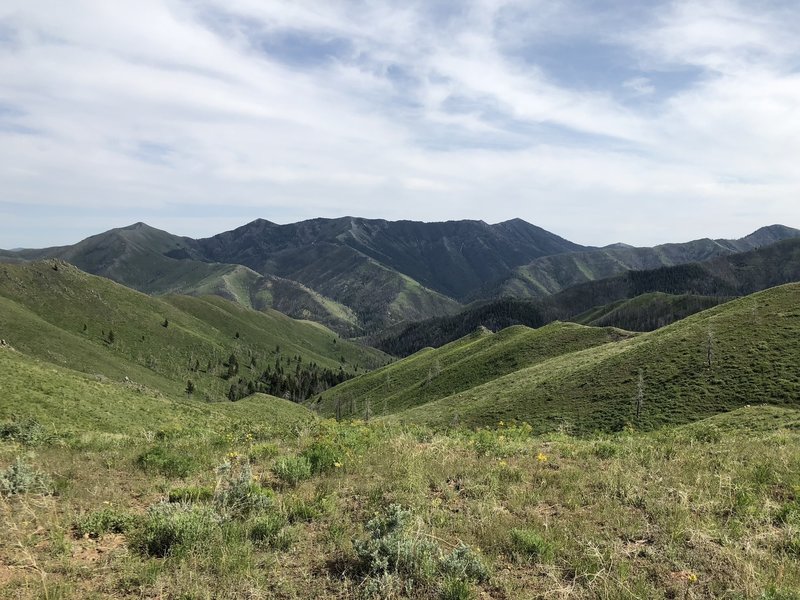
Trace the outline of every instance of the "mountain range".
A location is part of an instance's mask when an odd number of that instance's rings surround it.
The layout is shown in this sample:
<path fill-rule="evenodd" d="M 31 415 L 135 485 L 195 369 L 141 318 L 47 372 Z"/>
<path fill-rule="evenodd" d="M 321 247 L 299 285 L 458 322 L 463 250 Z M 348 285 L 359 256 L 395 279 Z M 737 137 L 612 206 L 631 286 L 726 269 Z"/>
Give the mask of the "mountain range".
<path fill-rule="evenodd" d="M 217 295 L 257 310 L 274 309 L 293 317 L 319 322 L 348 337 L 383 334 L 386 327 L 457 315 L 468 305 L 497 298 L 545 298 L 582 284 L 639 270 L 687 264 L 741 253 L 800 236 L 800 231 L 780 225 L 768 226 L 738 240 L 702 240 L 643 249 L 617 244 L 603 248 L 581 246 L 519 219 L 491 225 L 481 221 L 455 221 L 429 223 L 344 217 L 336 219 L 317 219 L 282 225 L 259 219 L 236 229 L 201 240 L 178 236 L 139 223 L 92 236 L 74 245 L 33 250 L 0 251 L 0 262 L 21 262 L 52 258 L 62 259 L 87 272 L 105 277 L 148 294 Z"/>

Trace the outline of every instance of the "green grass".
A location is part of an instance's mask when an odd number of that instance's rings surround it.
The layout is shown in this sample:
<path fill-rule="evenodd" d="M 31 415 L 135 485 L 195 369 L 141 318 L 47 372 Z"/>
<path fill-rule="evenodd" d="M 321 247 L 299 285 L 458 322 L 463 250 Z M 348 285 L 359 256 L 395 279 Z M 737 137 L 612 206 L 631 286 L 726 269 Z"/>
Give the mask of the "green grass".
<path fill-rule="evenodd" d="M 128 438 L 113 443 L 89 429 L 55 437 L 33 448 L 8 439 L 0 441 L 0 469 L 25 452 L 30 468 L 53 478 L 55 494 L 25 493 L 0 498 L 0 554 L 7 569 L 0 581 L 0 595 L 24 600 L 45 597 L 349 598 L 366 597 L 403 598 L 558 597 L 567 590 L 573 598 L 790 598 L 800 585 L 800 563 L 795 552 L 800 514 L 800 412 L 790 408 L 752 406 L 689 425 L 645 433 L 626 432 L 595 438 L 574 438 L 560 433 L 537 438 L 524 426 L 438 432 L 423 427 L 307 420 L 274 428 L 251 415 L 255 436 L 231 436 L 223 421 L 208 422 L 195 412 L 198 426 L 175 431 L 149 445 L 191 448 L 199 466 L 190 476 L 145 474 L 136 464 L 144 439 L 131 428 Z M 320 446 L 341 449 L 340 467 L 307 473 L 291 487 L 274 477 L 273 468 L 284 457 L 313 455 Z M 279 455 L 248 461 L 249 447 L 257 443 L 275 444 Z M 81 407 L 72 407 L 71 423 L 83 422 Z"/>
<path fill-rule="evenodd" d="M 21 422 L 34 418 L 43 430 L 41 437 L 65 434 L 99 436 L 110 442 L 128 440 L 132 436 L 141 436 L 143 432 L 174 431 L 180 432 L 189 429 L 212 430 L 246 428 L 257 422 L 278 428 L 289 428 L 315 418 L 313 414 L 302 406 L 279 398 L 258 394 L 237 402 L 203 403 L 179 397 L 170 398 L 157 391 L 105 380 L 101 377 L 89 376 L 34 359 L 12 350 L 0 349 L 0 372 L 2 376 L 3 392 L 0 396 L 0 422 Z"/>
<path fill-rule="evenodd" d="M 464 391 L 397 413 L 393 418 L 445 427 L 455 422 L 477 426 L 515 419 L 527 421 L 539 432 L 561 429 L 584 434 L 594 431 L 615 431 L 628 425 L 646 429 L 689 422 L 749 404 L 796 405 L 800 394 L 800 378 L 795 367 L 800 361 L 800 312 L 797 308 L 800 298 L 800 284 L 789 284 L 719 306 L 657 331 L 552 358 Z M 636 418 L 636 400 L 639 389 L 639 372 L 643 376 L 641 417 Z M 708 363 L 709 345 L 712 355 L 710 367 Z M 335 387 L 328 395 L 338 393 Z"/>
<path fill-rule="evenodd" d="M 628 338 L 633 334 L 610 328 L 594 328 L 568 323 L 554 323 L 536 330 L 522 326 L 510 327 L 496 334 L 482 328 L 471 335 L 437 349 L 423 350 L 412 356 L 339 385 L 309 403 L 324 416 L 335 416 L 338 402 L 342 416 L 365 417 L 368 408 L 373 416 L 390 414 L 449 396 L 521 370 L 554 357 Z"/>
<path fill-rule="evenodd" d="M 238 376 L 248 380 L 256 379 L 266 367 L 275 367 L 277 359 L 290 369 L 288 361 L 299 355 L 304 363 L 334 370 L 341 368 L 350 372 L 383 364 L 387 358 L 381 352 L 341 340 L 327 328 L 294 320 L 276 311 L 256 312 L 217 297 L 197 298 L 182 296 L 151 298 L 105 279 L 88 275 L 64 263 L 47 262 L 24 265 L 0 265 L 0 328 L 6 341 L 21 352 L 89 374 L 98 374 L 116 380 L 129 380 L 172 396 L 183 394 L 189 379 L 195 384 L 195 398 L 211 400 L 224 399 L 231 383 L 224 379 L 228 357 L 234 353 L 241 366 Z"/>
<path fill-rule="evenodd" d="M 686 294 L 677 295 L 654 292 L 591 309 L 569 320 L 582 324 L 596 326 L 614 326 L 633 331 L 651 331 L 678 321 L 691 315 L 718 305 L 728 299 Z"/>

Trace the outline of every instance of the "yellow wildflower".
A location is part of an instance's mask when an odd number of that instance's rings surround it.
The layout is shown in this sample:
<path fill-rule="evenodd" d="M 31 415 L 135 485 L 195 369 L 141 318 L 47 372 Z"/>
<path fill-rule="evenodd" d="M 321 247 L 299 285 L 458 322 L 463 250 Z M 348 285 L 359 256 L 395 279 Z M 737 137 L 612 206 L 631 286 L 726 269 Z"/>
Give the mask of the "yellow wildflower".
<path fill-rule="evenodd" d="M 543 463 L 547 461 L 548 459 L 547 455 L 541 452 L 539 452 L 536 457 L 536 459 L 539 463 Z"/>
<path fill-rule="evenodd" d="M 691 572 L 687 574 L 687 581 L 690 583 L 695 583 L 698 581 L 698 577 L 696 573 Z"/>
<path fill-rule="evenodd" d="M 334 462 L 334 467 L 336 468 L 340 468 L 342 467 L 342 463 L 338 462 Z"/>

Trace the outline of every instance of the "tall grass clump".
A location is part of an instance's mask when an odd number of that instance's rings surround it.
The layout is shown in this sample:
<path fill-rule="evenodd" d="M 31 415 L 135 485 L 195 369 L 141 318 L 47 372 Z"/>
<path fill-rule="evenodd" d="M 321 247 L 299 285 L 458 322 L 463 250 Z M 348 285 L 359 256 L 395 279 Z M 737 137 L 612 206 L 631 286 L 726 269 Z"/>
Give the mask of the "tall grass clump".
<path fill-rule="evenodd" d="M 154 505 L 150 508 L 140 528 L 131 535 L 130 546 L 143 554 L 155 557 L 166 557 L 189 551 L 201 545 L 208 545 L 221 531 L 219 527 L 221 517 L 209 506 L 194 504 L 175 504 L 163 503 Z"/>
<path fill-rule="evenodd" d="M 296 457 L 289 456 L 279 458 L 275 463 L 272 470 L 276 477 L 283 483 L 291 486 L 295 486 L 308 479 L 312 476 L 312 468 L 310 460 L 304 456 L 298 456 Z"/>

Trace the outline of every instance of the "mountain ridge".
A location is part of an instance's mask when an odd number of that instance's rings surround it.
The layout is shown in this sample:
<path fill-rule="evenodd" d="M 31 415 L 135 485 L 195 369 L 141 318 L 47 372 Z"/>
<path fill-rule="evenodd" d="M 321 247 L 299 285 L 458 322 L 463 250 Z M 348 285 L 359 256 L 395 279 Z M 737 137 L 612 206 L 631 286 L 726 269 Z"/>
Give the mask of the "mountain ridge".
<path fill-rule="evenodd" d="M 179 293 L 191 295 L 216 294 L 255 309 L 274 308 L 292 317 L 318 321 L 349 337 L 373 335 L 389 326 L 458 314 L 466 302 L 504 297 L 537 298 L 555 294 L 573 286 L 633 270 L 688 263 L 743 251 L 800 234 L 798 230 L 781 225 L 765 226 L 738 240 L 703 239 L 681 244 L 665 244 L 651 248 L 635 248 L 620 244 L 599 248 L 579 245 L 521 219 L 511 219 L 494 224 L 468 219 L 426 223 L 408 220 L 393 221 L 349 216 L 337 218 L 318 218 L 282 225 L 261 218 L 211 237 L 196 239 L 172 234 L 139 222 L 91 236 L 73 245 L 18 251 L 0 251 L 0 262 L 19 262 L 58 257 L 86 270 L 152 295 Z"/>

